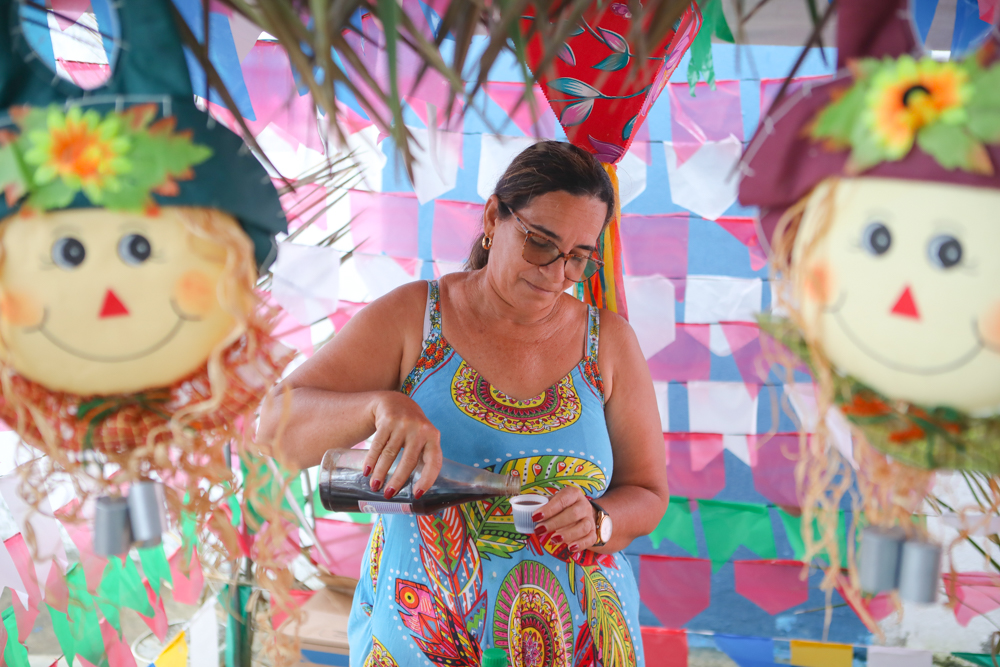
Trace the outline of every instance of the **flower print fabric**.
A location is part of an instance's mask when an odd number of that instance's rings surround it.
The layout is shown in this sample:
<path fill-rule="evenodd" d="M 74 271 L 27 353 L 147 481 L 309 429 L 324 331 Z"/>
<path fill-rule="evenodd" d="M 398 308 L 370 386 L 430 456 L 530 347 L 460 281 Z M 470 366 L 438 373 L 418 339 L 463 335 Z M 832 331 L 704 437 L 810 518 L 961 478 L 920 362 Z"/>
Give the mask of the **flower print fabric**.
<path fill-rule="evenodd" d="M 512 667 L 627 667 L 644 664 L 638 618 L 639 598 L 634 577 L 625 555 L 571 554 L 565 545 L 515 532 L 509 501 L 499 498 L 450 508 L 432 516 L 382 515 L 373 531 L 351 613 L 349 632 L 352 666 L 393 665 L 479 666 L 483 648 L 498 647 L 507 651 Z M 525 493 L 552 495 L 566 486 L 576 486 L 590 497 L 598 498 L 606 488 L 613 472 L 612 452 L 603 410 L 603 386 L 597 364 L 598 310 L 590 308 L 587 347 L 580 363 L 564 378 L 532 400 L 516 400 L 493 387 L 455 352 L 442 336 L 438 285 L 430 282 L 431 329 L 422 356 L 402 386 L 440 431 L 443 456 L 469 465 L 519 477 Z"/>

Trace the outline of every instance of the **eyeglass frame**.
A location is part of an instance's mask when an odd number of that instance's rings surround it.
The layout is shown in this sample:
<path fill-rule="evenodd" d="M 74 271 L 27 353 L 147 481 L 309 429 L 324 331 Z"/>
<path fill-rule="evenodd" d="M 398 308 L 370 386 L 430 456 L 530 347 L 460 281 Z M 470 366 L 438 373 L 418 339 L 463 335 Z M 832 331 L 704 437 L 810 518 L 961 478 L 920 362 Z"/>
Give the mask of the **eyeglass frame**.
<path fill-rule="evenodd" d="M 574 255 L 572 252 L 562 253 L 552 240 L 539 233 L 528 229 L 525 222 L 521 219 L 516 211 L 511 207 L 504 203 L 504 205 L 511 213 L 525 234 L 525 238 L 522 244 L 522 258 L 528 261 L 524 256 L 524 249 L 529 238 L 533 236 L 541 239 L 549 243 L 557 250 L 559 254 L 546 264 L 535 264 L 529 261 L 532 265 L 542 267 L 549 266 L 561 259 L 564 259 L 564 276 L 565 274 L 565 262 L 572 257 L 582 257 L 578 254 Z M 588 262 L 594 262 L 598 267 L 596 271 L 589 276 L 584 275 L 581 280 L 571 282 L 578 283 L 585 282 L 595 275 L 604 265 L 604 261 L 594 256 L 592 252 L 587 258 Z"/>

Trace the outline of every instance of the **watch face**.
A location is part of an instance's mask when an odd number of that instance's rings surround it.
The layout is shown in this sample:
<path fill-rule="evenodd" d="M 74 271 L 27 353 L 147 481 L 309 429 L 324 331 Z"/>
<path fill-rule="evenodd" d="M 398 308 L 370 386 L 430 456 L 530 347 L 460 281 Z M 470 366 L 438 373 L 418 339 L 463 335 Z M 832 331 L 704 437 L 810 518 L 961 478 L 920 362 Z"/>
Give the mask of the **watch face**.
<path fill-rule="evenodd" d="M 604 514 L 600 527 L 600 540 L 605 544 L 610 541 L 612 533 L 612 525 L 611 516 Z"/>

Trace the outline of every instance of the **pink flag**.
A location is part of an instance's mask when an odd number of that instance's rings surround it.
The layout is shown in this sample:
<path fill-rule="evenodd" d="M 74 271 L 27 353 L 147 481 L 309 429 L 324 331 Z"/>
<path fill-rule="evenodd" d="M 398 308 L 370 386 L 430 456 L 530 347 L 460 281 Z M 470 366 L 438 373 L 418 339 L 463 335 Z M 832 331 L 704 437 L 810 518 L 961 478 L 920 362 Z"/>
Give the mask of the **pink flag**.
<path fill-rule="evenodd" d="M 961 626 L 966 627 L 973 618 L 991 611 L 1000 607 L 1000 577 L 994 574 L 983 572 L 966 572 L 953 574 L 947 572 L 943 576 L 944 582 L 949 595 L 954 596 L 958 601 L 955 607 L 955 616 Z"/>
<path fill-rule="evenodd" d="M 351 191 L 350 196 L 352 240 L 358 252 L 369 254 L 384 254 L 399 258 L 419 258 L 418 225 L 419 204 L 414 193 L 376 193 L 361 191 Z"/>
<path fill-rule="evenodd" d="M 278 43 L 258 42 L 242 62 L 242 69 L 256 120 L 246 122 L 255 136 L 271 124 L 287 138 L 292 140 L 295 147 L 300 143 L 311 149 L 323 153 L 324 145 L 318 129 L 318 121 L 310 95 L 299 95 L 287 54 Z"/>
<path fill-rule="evenodd" d="M 749 254 L 751 269 L 755 271 L 762 269 L 767 264 L 768 258 L 761 245 L 756 230 L 755 221 L 751 218 L 734 218 L 720 217 L 714 221 L 746 246 Z"/>
<path fill-rule="evenodd" d="M 785 79 L 761 79 L 760 104 L 760 113 L 762 118 L 768 112 L 780 89 Z M 807 83 L 811 86 L 815 86 L 827 82 L 832 78 L 828 75 L 822 75 L 818 76 L 802 77 L 793 80 L 788 87 L 783 98 L 782 105 L 786 102 L 803 88 Z"/>
<path fill-rule="evenodd" d="M 754 488 L 762 495 L 775 504 L 785 506 L 799 506 L 795 477 L 795 469 L 799 454 L 799 436 L 796 432 L 789 434 L 748 435 L 748 447 L 756 452 L 757 462 L 753 467 Z"/>
<path fill-rule="evenodd" d="M 66 579 L 61 567 L 57 562 L 53 562 L 49 572 L 45 587 L 45 602 L 51 607 L 61 612 L 66 613 L 68 608 L 69 594 Z"/>
<path fill-rule="evenodd" d="M 687 633 L 683 630 L 644 626 L 640 628 L 646 660 L 646 664 L 650 667 L 688 667 L 688 650 Z"/>
<path fill-rule="evenodd" d="M 147 617 L 136 612 L 146 625 L 161 642 L 165 641 L 168 629 L 168 622 L 164 607 L 162 598 L 156 595 L 148 581 L 144 580 L 144 584 L 146 589 L 149 601 L 154 610 L 154 617 Z"/>
<path fill-rule="evenodd" d="M 94 593 L 99 585 L 107 564 L 106 558 L 96 555 L 93 551 L 93 539 L 90 524 L 84 519 L 78 522 L 69 521 L 67 517 L 76 507 L 79 503 L 79 499 L 74 499 L 60 510 L 57 515 L 79 552 L 80 562 L 83 567 L 88 591 Z"/>
<path fill-rule="evenodd" d="M 673 148 L 677 156 L 678 167 L 690 158 L 704 143 L 722 141 L 732 135 L 743 142 L 743 125 L 739 81 L 718 81 L 714 90 L 706 83 L 697 83 L 696 94 L 692 97 L 688 83 L 669 84 L 672 137 Z"/>
<path fill-rule="evenodd" d="M 759 560 L 755 561 L 734 561 L 735 591 L 773 616 L 792 607 L 805 603 L 809 597 L 808 580 L 802 578 L 803 570 L 803 562 L 789 560 Z"/>
<path fill-rule="evenodd" d="M 664 433 L 664 441 L 667 449 L 668 469 L 668 480 L 671 494 L 688 498 L 711 499 L 725 488 L 725 469 L 724 458 L 721 454 L 724 449 L 723 436 L 719 434 L 689 433 Z"/>
<path fill-rule="evenodd" d="M 14 611 L 17 624 L 19 642 L 24 643 L 33 630 L 36 618 L 39 614 L 38 607 L 30 603 L 26 608 L 22 603 L 18 595 L 12 596 L 12 604 Z"/>
<path fill-rule="evenodd" d="M 523 83 L 515 82 L 486 82 L 483 87 L 486 93 L 496 104 L 502 108 L 508 117 L 526 136 L 551 139 L 555 139 L 555 115 L 543 93 L 537 84 L 532 87 L 532 91 L 535 101 L 535 117 L 528 103 L 524 98 L 525 87 Z M 498 130 L 503 131 L 502 127 Z"/>
<path fill-rule="evenodd" d="M 338 310 L 328 316 L 334 326 L 335 331 L 338 332 L 342 330 L 343 326 L 367 304 L 363 303 L 357 303 L 340 300 Z"/>
<path fill-rule="evenodd" d="M 204 585 L 204 579 L 201 565 L 196 549 L 192 550 L 192 556 L 189 567 L 185 568 L 183 561 L 185 550 L 182 546 L 169 559 L 172 581 L 172 590 L 175 601 L 189 605 L 198 604 Z"/>
<path fill-rule="evenodd" d="M 118 632 L 103 618 L 100 622 L 100 627 L 105 648 L 105 652 L 108 658 L 108 667 L 136 667 L 135 658 L 129 646 L 118 634 Z"/>
<path fill-rule="evenodd" d="M 362 561 L 372 528 L 372 524 L 359 524 L 329 519 L 316 519 L 316 537 L 325 548 L 328 559 L 314 546 L 310 552 L 313 560 L 327 569 L 331 574 L 356 578 L 361 577 Z"/>
<path fill-rule="evenodd" d="M 771 365 L 767 358 L 761 354 L 760 331 L 757 323 L 741 322 L 721 323 L 721 327 L 737 367 L 751 397 L 756 398 L 762 385 L 766 383 Z"/>
<path fill-rule="evenodd" d="M 464 262 L 469 256 L 472 245 L 482 228 L 483 204 L 443 200 L 439 199 L 434 202 L 434 222 L 432 238 L 432 255 L 434 259 L 456 262 Z"/>
<path fill-rule="evenodd" d="M 658 274 L 671 279 L 686 277 L 688 269 L 688 241 L 689 219 L 688 214 L 645 215 L 623 214 L 621 221 L 622 256 L 625 273 L 629 275 L 647 275 Z M 683 301 L 683 293 L 677 299 Z"/>
<path fill-rule="evenodd" d="M 685 382 L 691 380 L 709 380 L 711 363 L 710 344 L 710 324 L 689 324 L 677 323 L 675 327 L 675 341 L 647 360 L 653 380 Z"/>
<path fill-rule="evenodd" d="M 641 575 L 639 585 L 641 600 L 666 628 L 680 628 L 709 607 L 711 594 L 711 562 L 706 559 L 683 558 L 644 554 L 640 559 Z"/>
<path fill-rule="evenodd" d="M 67 73 L 76 85 L 86 90 L 92 90 L 100 87 L 108 81 L 111 74 L 111 70 L 108 64 L 71 61 L 66 60 L 62 58 L 57 58 L 58 62 Z"/>
<path fill-rule="evenodd" d="M 21 580 L 28 594 L 28 606 L 35 609 L 42 599 L 40 587 L 38 581 L 34 562 L 22 534 L 19 533 L 5 540 L 4 544 L 16 567 Z"/>
<path fill-rule="evenodd" d="M 50 0 L 50 5 L 60 30 L 64 31 L 76 24 L 82 15 L 91 9 L 91 0 Z"/>

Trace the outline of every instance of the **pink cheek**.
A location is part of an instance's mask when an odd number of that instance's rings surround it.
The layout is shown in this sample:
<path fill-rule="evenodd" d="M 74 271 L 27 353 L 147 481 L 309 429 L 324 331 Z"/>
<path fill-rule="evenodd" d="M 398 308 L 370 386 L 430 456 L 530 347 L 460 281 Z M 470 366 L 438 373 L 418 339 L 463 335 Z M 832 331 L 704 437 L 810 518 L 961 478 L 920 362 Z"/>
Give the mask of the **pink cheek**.
<path fill-rule="evenodd" d="M 825 260 L 819 260 L 811 265 L 805 270 L 804 283 L 806 294 L 811 300 L 824 305 L 830 303 L 836 291 L 836 278 L 833 270 Z"/>
<path fill-rule="evenodd" d="M 980 318 L 979 325 L 980 334 L 985 343 L 994 350 L 1000 351 L 1000 302 L 996 302 L 991 306 L 987 308 L 984 316 Z"/>
<path fill-rule="evenodd" d="M 178 306 L 185 313 L 193 315 L 203 315 L 209 312 L 217 303 L 216 294 L 216 283 L 209 277 L 201 271 L 191 270 L 182 275 L 175 285 L 174 294 Z"/>
<path fill-rule="evenodd" d="M 0 296 L 0 316 L 11 325 L 22 327 L 36 327 L 42 323 L 44 310 L 42 304 L 24 292 L 14 291 L 4 291 Z"/>

